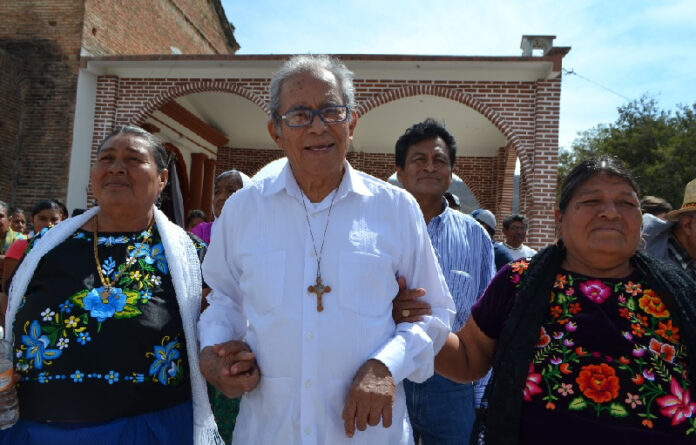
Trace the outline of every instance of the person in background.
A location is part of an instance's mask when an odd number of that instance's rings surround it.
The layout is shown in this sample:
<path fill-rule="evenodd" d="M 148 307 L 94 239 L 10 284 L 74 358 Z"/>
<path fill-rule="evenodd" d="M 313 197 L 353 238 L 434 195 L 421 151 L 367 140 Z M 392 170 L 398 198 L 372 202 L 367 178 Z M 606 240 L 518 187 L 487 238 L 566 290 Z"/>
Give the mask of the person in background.
<path fill-rule="evenodd" d="M 32 210 L 31 221 L 34 235 L 39 234 L 43 229 L 51 227 L 55 225 L 65 218 L 62 203 L 52 199 L 39 201 Z M 9 281 L 17 265 L 23 256 L 30 241 L 27 239 L 21 239 L 14 242 L 6 252 L 5 261 L 2 271 L 2 282 L 5 289 L 9 289 Z M 3 308 L 2 313 L 3 317 L 5 312 Z M 3 307 L 5 302 L 3 300 Z"/>
<path fill-rule="evenodd" d="M 537 251 L 523 244 L 526 237 L 527 227 L 527 221 L 525 217 L 519 214 L 511 214 L 503 220 L 503 233 L 506 239 L 502 244 L 504 248 L 508 251 L 514 260 L 533 256 Z"/>
<path fill-rule="evenodd" d="M 666 214 L 673 210 L 671 204 L 664 199 L 655 196 L 647 195 L 642 198 L 640 202 L 641 204 L 641 210 L 643 214 L 649 213 L 663 220 L 666 220 Z"/>
<path fill-rule="evenodd" d="M 499 242 L 495 241 L 496 218 L 492 212 L 486 209 L 476 209 L 471 215 L 482 225 L 489 235 L 493 244 L 496 269 L 498 270 L 513 260 L 513 259 L 508 250 Z"/>
<path fill-rule="evenodd" d="M 486 393 L 488 415 L 477 421 L 476 441 L 487 445 L 546 444 L 647 444 L 695 442 L 696 404 L 692 395 L 696 374 L 696 306 L 693 294 L 696 283 L 684 273 L 639 251 L 641 219 L 638 186 L 630 173 L 615 159 L 605 157 L 583 161 L 569 173 L 563 184 L 556 216 L 559 240 L 530 259 L 520 259 L 501 269 L 473 308 L 471 317 L 457 334 L 451 334 L 435 360 L 436 372 L 460 382 L 472 381 L 494 368 Z"/>
<path fill-rule="evenodd" d="M 444 193 L 444 197 L 447 201 L 449 207 L 453 210 L 460 211 L 460 201 L 458 196 L 448 191 Z"/>
<path fill-rule="evenodd" d="M 24 210 L 18 207 L 13 207 L 9 212 L 10 227 L 14 231 L 18 233 L 24 234 L 26 229 L 26 218 Z"/>
<path fill-rule="evenodd" d="M 495 273 L 492 243 L 486 231 L 470 216 L 449 208 L 446 192 L 452 181 L 452 171 L 456 156 L 456 141 L 449 131 L 440 123 L 431 118 L 410 127 L 400 136 L 395 145 L 396 175 L 403 188 L 414 196 L 423 214 L 429 235 L 457 310 L 452 330 L 457 331 L 469 316 L 471 307 L 483 292 Z M 482 379 L 473 385 L 469 383 L 461 384 L 435 374 L 423 383 L 415 383 L 407 379 L 404 383 L 409 416 L 413 430 L 415 442 L 425 445 L 453 445 L 469 442 L 475 416 L 487 379 Z M 421 316 L 420 312 L 410 308 L 402 311 L 413 312 L 412 316 Z"/>
<path fill-rule="evenodd" d="M 0 445 L 29 444 L 114 444 L 146 445 L 158 443 L 216 444 L 220 442 L 198 361 L 198 341 L 195 328 L 200 311 L 202 284 L 199 256 L 205 251 L 182 228 L 169 221 L 153 204 L 167 182 L 166 152 L 157 138 L 139 127 L 123 126 L 113 131 L 99 145 L 90 173 L 91 188 L 100 205 L 65 221 L 35 237 L 12 279 L 5 322 L 6 338 L 13 343 L 15 369 L 21 379 L 17 385 L 20 419 L 13 427 L 0 431 Z"/>
<path fill-rule="evenodd" d="M 228 198 L 250 181 L 247 177 L 237 170 L 233 169 L 224 172 L 217 176 L 214 182 L 213 201 L 213 221 L 200 223 L 191 230 L 192 233 L 202 239 L 206 244 L 210 244 L 211 232 L 216 220 L 220 216 L 223 206 Z"/>
<path fill-rule="evenodd" d="M 654 257 L 672 264 L 689 275 L 696 281 L 696 178 L 687 184 L 685 188 L 683 203 L 681 208 L 667 212 L 665 221 L 649 213 L 643 214 L 643 229 L 642 234 L 645 241 L 646 253 Z"/>
<path fill-rule="evenodd" d="M 186 218 L 185 229 L 190 232 L 194 227 L 201 223 L 205 222 L 207 218 L 203 211 L 198 209 L 194 209 L 189 212 Z"/>
<path fill-rule="evenodd" d="M 24 239 L 27 237 L 20 232 L 16 232 L 10 227 L 9 212 L 9 207 L 4 201 L 0 201 L 0 270 L 2 270 L 4 266 L 5 254 L 8 248 L 18 239 Z"/>

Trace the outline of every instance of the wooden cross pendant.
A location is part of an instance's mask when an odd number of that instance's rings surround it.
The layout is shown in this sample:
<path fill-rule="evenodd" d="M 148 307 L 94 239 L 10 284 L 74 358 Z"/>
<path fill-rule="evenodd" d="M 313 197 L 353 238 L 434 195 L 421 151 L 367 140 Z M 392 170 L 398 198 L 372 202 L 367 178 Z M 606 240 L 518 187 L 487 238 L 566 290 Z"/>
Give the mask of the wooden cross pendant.
<path fill-rule="evenodd" d="M 322 284 L 322 280 L 320 276 L 317 276 L 316 284 L 308 287 L 308 292 L 315 294 L 317 299 L 317 311 L 319 312 L 323 311 L 322 298 L 323 294 L 328 293 L 332 290 L 330 286 L 325 286 Z"/>

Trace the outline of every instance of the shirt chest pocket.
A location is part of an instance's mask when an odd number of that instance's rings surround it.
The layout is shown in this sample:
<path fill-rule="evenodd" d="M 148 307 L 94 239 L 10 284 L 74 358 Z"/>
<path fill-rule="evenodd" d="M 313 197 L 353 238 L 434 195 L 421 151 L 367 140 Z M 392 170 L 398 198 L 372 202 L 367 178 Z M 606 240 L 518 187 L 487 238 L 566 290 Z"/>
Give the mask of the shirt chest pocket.
<path fill-rule="evenodd" d="M 269 312 L 281 304 L 283 295 L 285 278 L 285 265 L 286 253 L 282 251 L 253 254 L 243 261 L 243 268 L 240 280 L 240 288 L 246 300 L 258 314 L 264 314 Z"/>
<path fill-rule="evenodd" d="M 340 287 L 338 295 L 340 305 L 345 308 L 364 316 L 382 316 L 386 314 L 391 314 L 392 301 L 398 290 L 398 286 L 390 257 L 377 255 L 370 253 L 354 251 L 345 251 L 340 253 Z"/>

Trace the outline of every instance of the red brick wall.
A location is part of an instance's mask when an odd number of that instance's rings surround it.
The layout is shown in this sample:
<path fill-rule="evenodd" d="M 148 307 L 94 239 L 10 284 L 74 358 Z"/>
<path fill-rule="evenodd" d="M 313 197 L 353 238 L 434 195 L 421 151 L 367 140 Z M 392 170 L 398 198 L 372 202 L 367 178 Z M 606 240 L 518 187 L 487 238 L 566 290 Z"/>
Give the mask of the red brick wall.
<path fill-rule="evenodd" d="M 15 202 L 12 185 L 18 180 L 14 164 L 18 133 L 20 128 L 20 121 L 23 112 L 22 108 L 27 85 L 26 77 L 23 71 L 23 64 L 20 60 L 1 50 L 0 51 L 0 103 L 3 107 L 0 107 L 0 173 L 0 199 L 8 203 L 12 206 Z"/>
<path fill-rule="evenodd" d="M 235 50 L 226 42 L 221 24 L 211 0 L 101 0 L 86 0 L 86 10 L 83 31 L 83 45 L 85 52 L 90 55 L 171 54 L 171 46 L 177 47 L 183 54 L 232 54 Z"/>
<path fill-rule="evenodd" d="M 26 77 L 26 93 L 23 98 L 23 111 L 21 144 L 18 156 L 13 153 L 11 162 L 17 162 L 17 170 L 7 171 L 4 163 L 0 176 L 16 174 L 18 179 L 17 187 L 9 193 L 16 197 L 15 204 L 30 209 L 38 200 L 51 197 L 66 200 L 69 153 L 72 141 L 72 124 L 80 49 L 80 41 L 83 12 L 83 0 L 66 0 L 61 2 L 47 1 L 24 2 L 14 1 L 0 1 L 0 48 L 20 61 Z M 19 121 L 8 117 L 8 125 L 0 130 L 3 139 L 12 139 L 12 132 L 19 128 Z M 7 76 L 6 70 L 0 70 L 0 78 Z"/>
<path fill-rule="evenodd" d="M 279 149 L 268 149 L 264 150 L 243 148 L 222 147 L 218 149 L 215 176 L 227 170 L 236 169 L 251 177 L 259 171 L 264 166 L 268 163 L 284 156 L 284 152 Z"/>
<path fill-rule="evenodd" d="M 520 209 L 531 219 L 527 242 L 534 247 L 541 247 L 554 239 L 553 221 L 557 160 L 558 116 L 560 93 L 560 78 L 535 82 L 441 81 L 417 80 L 412 81 L 396 80 L 355 79 L 357 110 L 360 116 L 385 103 L 409 96 L 425 94 L 448 98 L 471 108 L 482 114 L 508 138 L 508 144 L 492 157 L 458 157 L 454 172 L 465 181 L 481 205 L 494 211 L 499 219 L 505 217 L 511 209 L 514 167 L 516 156 L 521 160 L 522 176 Z M 97 101 L 110 104 L 116 113 L 95 121 L 96 128 L 108 127 L 114 123 L 141 123 L 164 103 L 173 98 L 203 91 L 222 91 L 239 95 L 248 99 L 266 111 L 268 79 L 259 78 L 207 79 L 146 79 L 124 78 L 118 80 L 118 92 L 99 88 Z M 217 172 L 235 167 L 251 175 L 272 159 L 283 155 L 279 150 L 256 150 L 236 148 L 220 149 Z M 384 180 L 395 171 L 391 154 L 362 153 L 350 152 L 347 157 L 355 167 Z"/>
<path fill-rule="evenodd" d="M 0 53 L 0 86 L 0 198 L 24 207 L 31 207 L 37 200 L 50 197 L 66 200 L 78 68 L 82 46 L 92 54 L 129 54 L 170 53 L 170 46 L 176 46 L 186 53 L 233 53 L 216 12 L 218 0 L 1 0 L 0 5 Z M 114 100 L 118 79 L 100 80 L 99 86 L 113 93 L 109 103 L 99 103 L 97 109 L 101 126 L 95 127 L 95 141 L 105 130 L 110 130 L 117 115 Z M 19 103 L 14 93 L 24 93 L 21 143 L 18 155 L 12 151 L 16 147 Z M 16 73 L 13 67 L 23 70 L 25 82 L 20 89 L 16 87 Z M 13 176 L 17 178 L 15 186 L 10 180 Z"/>

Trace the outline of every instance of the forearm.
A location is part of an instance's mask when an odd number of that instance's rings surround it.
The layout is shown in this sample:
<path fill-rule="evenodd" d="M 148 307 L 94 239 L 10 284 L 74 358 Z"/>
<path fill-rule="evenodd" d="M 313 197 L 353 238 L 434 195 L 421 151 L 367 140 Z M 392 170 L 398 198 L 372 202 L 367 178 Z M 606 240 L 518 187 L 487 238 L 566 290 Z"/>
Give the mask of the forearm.
<path fill-rule="evenodd" d="M 485 336 L 479 329 L 474 320 L 470 317 L 463 328 L 456 333 L 450 333 L 443 347 L 435 358 L 435 372 L 454 381 L 462 383 L 475 381 L 481 378 L 486 374 L 490 367 L 495 341 Z"/>

